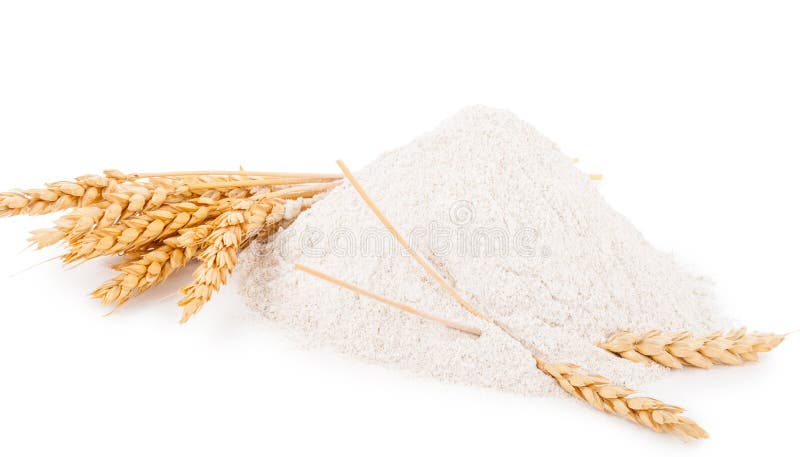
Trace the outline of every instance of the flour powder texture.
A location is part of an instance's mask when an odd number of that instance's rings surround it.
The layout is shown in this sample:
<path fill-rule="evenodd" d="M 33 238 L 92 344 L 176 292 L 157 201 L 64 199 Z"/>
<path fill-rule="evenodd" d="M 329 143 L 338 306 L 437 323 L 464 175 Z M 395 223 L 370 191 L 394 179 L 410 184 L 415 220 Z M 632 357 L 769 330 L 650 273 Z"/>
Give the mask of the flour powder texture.
<path fill-rule="evenodd" d="M 539 351 L 547 360 L 573 363 L 633 388 L 662 375 L 665 368 L 629 362 L 597 348 L 594 344 L 619 329 L 709 332 L 725 328 L 729 323 L 715 311 L 708 281 L 684 269 L 669 255 L 654 248 L 630 222 L 606 203 L 594 182 L 557 145 L 511 113 L 483 106 L 468 107 L 408 144 L 382 154 L 355 175 L 379 207 L 413 245 L 468 301 Z M 457 304 L 396 242 L 347 182 L 331 191 L 266 244 L 253 243 L 241 256 L 241 293 L 245 301 L 306 347 L 335 350 L 359 359 L 450 382 L 473 385 L 530 395 L 562 394 L 554 381 L 536 369 L 529 351 L 497 327 L 477 319 Z M 299 262 L 360 287 L 442 317 L 482 329 L 479 339 L 363 297 L 294 269 Z"/>

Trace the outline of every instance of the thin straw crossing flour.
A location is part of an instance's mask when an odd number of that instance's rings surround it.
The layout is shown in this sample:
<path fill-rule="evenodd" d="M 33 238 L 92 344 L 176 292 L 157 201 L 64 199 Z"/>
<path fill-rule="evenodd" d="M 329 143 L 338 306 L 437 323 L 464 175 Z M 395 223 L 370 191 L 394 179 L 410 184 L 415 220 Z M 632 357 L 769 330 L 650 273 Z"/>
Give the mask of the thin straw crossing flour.
<path fill-rule="evenodd" d="M 631 363 L 595 347 L 595 343 L 618 329 L 708 332 L 726 327 L 727 322 L 714 311 L 707 282 L 683 270 L 669 256 L 653 248 L 629 221 L 609 207 L 592 182 L 555 144 L 509 112 L 479 106 L 465 109 L 408 145 L 385 153 L 356 175 L 376 203 L 422 255 L 474 306 L 502 323 L 552 361 L 573 362 L 618 382 L 634 387 L 663 373 L 664 368 Z M 242 292 L 248 302 L 312 347 L 331 348 L 363 359 L 448 381 L 536 395 L 561 393 L 554 381 L 536 369 L 529 351 L 497 328 L 484 323 L 465 311 L 404 252 L 347 182 L 332 191 L 266 245 L 253 244 L 241 257 Z M 292 268 L 300 262 L 366 289 L 442 317 L 482 329 L 479 339 L 364 298 Z"/>

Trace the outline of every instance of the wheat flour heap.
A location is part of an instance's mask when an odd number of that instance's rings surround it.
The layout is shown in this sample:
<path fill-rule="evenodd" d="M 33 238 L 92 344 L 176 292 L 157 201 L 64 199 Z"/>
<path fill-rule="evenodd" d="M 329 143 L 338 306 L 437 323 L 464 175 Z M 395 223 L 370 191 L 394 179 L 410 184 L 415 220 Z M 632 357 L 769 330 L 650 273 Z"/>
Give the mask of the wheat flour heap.
<path fill-rule="evenodd" d="M 401 148 L 387 152 L 356 175 L 376 203 L 423 256 L 472 304 L 545 354 L 548 360 L 573 362 L 623 384 L 635 386 L 659 376 L 665 369 L 626 361 L 593 346 L 615 330 L 688 330 L 703 334 L 727 326 L 713 308 L 707 282 L 681 269 L 671 257 L 654 249 L 626 219 L 607 205 L 590 179 L 548 139 L 509 112 L 479 106 L 464 109 L 432 131 Z M 499 329 L 473 317 L 432 281 L 392 238 L 348 183 L 336 188 L 265 245 L 254 244 L 242 255 L 242 292 L 247 302 L 287 329 L 308 346 L 334 349 L 360 358 L 448 381 L 489 387 L 526 394 L 552 394 L 561 392 L 553 380 L 537 370 L 527 349 Z M 480 328 L 484 334 L 478 339 L 356 295 L 292 268 L 300 262 L 379 294 L 445 318 Z"/>

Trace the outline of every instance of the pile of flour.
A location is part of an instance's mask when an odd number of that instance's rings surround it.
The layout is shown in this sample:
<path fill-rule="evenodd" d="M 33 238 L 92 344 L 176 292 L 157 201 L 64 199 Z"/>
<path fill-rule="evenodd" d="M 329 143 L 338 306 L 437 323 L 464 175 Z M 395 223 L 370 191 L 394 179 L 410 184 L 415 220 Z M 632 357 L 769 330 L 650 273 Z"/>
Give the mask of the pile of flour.
<path fill-rule="evenodd" d="M 547 360 L 574 363 L 631 387 L 658 377 L 665 369 L 628 362 L 595 347 L 593 343 L 619 329 L 644 330 L 655 329 L 706 332 L 726 327 L 727 322 L 714 312 L 707 282 L 681 269 L 671 257 L 653 248 L 625 218 L 608 206 L 592 182 L 555 144 L 509 112 L 480 106 L 467 108 L 402 148 L 386 152 L 356 175 L 378 206 L 419 251 L 471 303 L 543 353 Z M 448 381 L 536 395 L 560 392 L 553 380 L 537 370 L 529 352 L 497 327 L 484 323 L 459 306 L 397 244 L 347 182 L 332 191 L 266 244 L 255 244 L 241 255 L 242 292 L 247 302 L 287 329 L 308 346 L 334 349 L 367 360 Z M 365 298 L 293 269 L 294 263 L 302 263 L 366 289 L 442 317 L 480 328 L 484 334 L 478 339 Z"/>

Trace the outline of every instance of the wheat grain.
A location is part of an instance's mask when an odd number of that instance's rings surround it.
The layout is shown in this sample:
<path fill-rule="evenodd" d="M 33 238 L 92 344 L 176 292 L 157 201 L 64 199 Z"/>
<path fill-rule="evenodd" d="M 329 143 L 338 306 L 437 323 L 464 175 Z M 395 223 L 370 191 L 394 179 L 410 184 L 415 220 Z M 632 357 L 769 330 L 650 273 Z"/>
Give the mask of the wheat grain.
<path fill-rule="evenodd" d="M 705 336 L 695 336 L 688 332 L 670 333 L 654 330 L 643 333 L 623 331 L 612 334 L 607 341 L 598 344 L 598 346 L 621 357 L 635 362 L 646 363 L 654 362 L 670 368 L 680 368 L 684 366 L 692 366 L 702 368 L 709 368 L 716 364 L 721 365 L 740 365 L 747 361 L 757 361 L 759 352 L 768 352 L 776 347 L 784 340 L 785 336 L 772 333 L 748 333 L 744 327 L 727 333 L 718 332 Z"/>
<path fill-rule="evenodd" d="M 632 397 L 635 391 L 623 386 L 612 384 L 603 376 L 586 374 L 575 364 L 549 363 L 537 358 L 536 363 L 537 367 L 545 373 L 554 378 L 565 391 L 588 403 L 597 409 L 628 419 L 658 432 L 675 433 L 687 439 L 692 438 L 696 439 L 709 437 L 706 431 L 692 420 L 682 415 L 683 409 L 648 397 Z"/>

